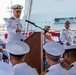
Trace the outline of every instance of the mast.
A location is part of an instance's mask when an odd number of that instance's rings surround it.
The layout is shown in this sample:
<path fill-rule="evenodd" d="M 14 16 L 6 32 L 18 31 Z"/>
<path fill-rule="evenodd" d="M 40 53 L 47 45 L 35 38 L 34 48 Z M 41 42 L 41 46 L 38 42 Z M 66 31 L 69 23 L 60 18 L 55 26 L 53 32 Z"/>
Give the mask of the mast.
<path fill-rule="evenodd" d="M 27 20 L 30 20 L 30 18 L 32 7 L 33 0 L 29 0 L 28 4 L 27 15 Z M 28 30 L 29 24 L 30 23 L 26 22 L 25 31 L 26 35 L 28 32 Z M 26 1 L 27 1 L 28 0 L 26 0 Z"/>
<path fill-rule="evenodd" d="M 12 0 L 10 1 L 10 5 L 11 3 L 10 7 L 7 7 L 7 9 L 11 9 L 7 12 L 10 12 L 10 18 L 12 15 L 12 8 L 11 10 L 12 4 Z"/>
<path fill-rule="evenodd" d="M 10 16 L 12 16 L 12 8 L 10 11 Z M 12 0 L 11 1 L 11 8 L 12 6 Z"/>

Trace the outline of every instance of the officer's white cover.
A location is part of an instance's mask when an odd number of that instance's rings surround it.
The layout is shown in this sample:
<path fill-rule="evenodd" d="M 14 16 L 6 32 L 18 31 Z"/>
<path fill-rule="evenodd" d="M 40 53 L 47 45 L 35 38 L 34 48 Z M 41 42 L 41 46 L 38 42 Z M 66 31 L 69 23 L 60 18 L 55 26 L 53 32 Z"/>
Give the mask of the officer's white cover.
<path fill-rule="evenodd" d="M 28 53 L 30 49 L 28 45 L 24 42 L 16 40 L 15 40 L 8 42 L 6 45 L 6 50 L 10 53 L 16 55 L 20 55 Z"/>
<path fill-rule="evenodd" d="M 47 43 L 43 46 L 43 47 L 47 53 L 48 53 L 54 56 L 59 56 L 63 54 L 65 50 L 64 51 L 64 47 L 59 43 L 55 42 L 49 42 Z"/>

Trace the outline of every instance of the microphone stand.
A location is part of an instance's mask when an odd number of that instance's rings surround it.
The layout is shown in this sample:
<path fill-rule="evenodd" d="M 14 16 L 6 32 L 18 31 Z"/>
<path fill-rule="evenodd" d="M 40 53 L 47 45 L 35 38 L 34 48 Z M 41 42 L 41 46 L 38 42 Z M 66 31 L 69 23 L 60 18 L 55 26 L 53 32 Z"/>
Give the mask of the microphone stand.
<path fill-rule="evenodd" d="M 48 32 L 48 31 L 41 27 L 30 21 L 28 20 L 24 20 L 27 22 L 31 24 L 40 29 L 42 29 L 45 33 Z"/>

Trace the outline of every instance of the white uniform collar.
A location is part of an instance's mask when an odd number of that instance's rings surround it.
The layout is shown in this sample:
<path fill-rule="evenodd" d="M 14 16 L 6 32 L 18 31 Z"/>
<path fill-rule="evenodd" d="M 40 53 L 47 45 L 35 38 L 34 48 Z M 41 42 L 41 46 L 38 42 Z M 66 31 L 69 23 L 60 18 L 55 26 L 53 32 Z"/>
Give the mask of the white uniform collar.
<path fill-rule="evenodd" d="M 16 16 L 13 16 L 15 19 L 20 21 L 20 19 L 15 17 Z"/>
<path fill-rule="evenodd" d="M 69 30 L 71 29 L 64 29 L 68 31 Z"/>
<path fill-rule="evenodd" d="M 49 70 L 57 66 L 60 66 L 59 62 L 58 64 L 56 64 L 48 68 L 48 70 Z"/>
<path fill-rule="evenodd" d="M 20 63 L 13 66 L 13 68 L 17 67 L 21 67 L 25 65 L 27 66 L 28 65 L 24 62 L 22 63 Z"/>

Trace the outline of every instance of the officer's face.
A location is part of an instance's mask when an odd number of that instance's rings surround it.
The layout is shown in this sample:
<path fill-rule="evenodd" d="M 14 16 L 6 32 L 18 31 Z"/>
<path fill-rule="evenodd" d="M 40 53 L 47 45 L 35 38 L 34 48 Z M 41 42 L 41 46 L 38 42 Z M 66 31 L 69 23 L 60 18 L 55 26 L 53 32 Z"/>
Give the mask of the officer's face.
<path fill-rule="evenodd" d="M 66 30 L 67 28 L 68 30 L 70 26 L 67 22 L 65 25 Z"/>
<path fill-rule="evenodd" d="M 13 11 L 14 15 L 16 18 L 20 18 L 21 14 L 21 11 Z"/>

